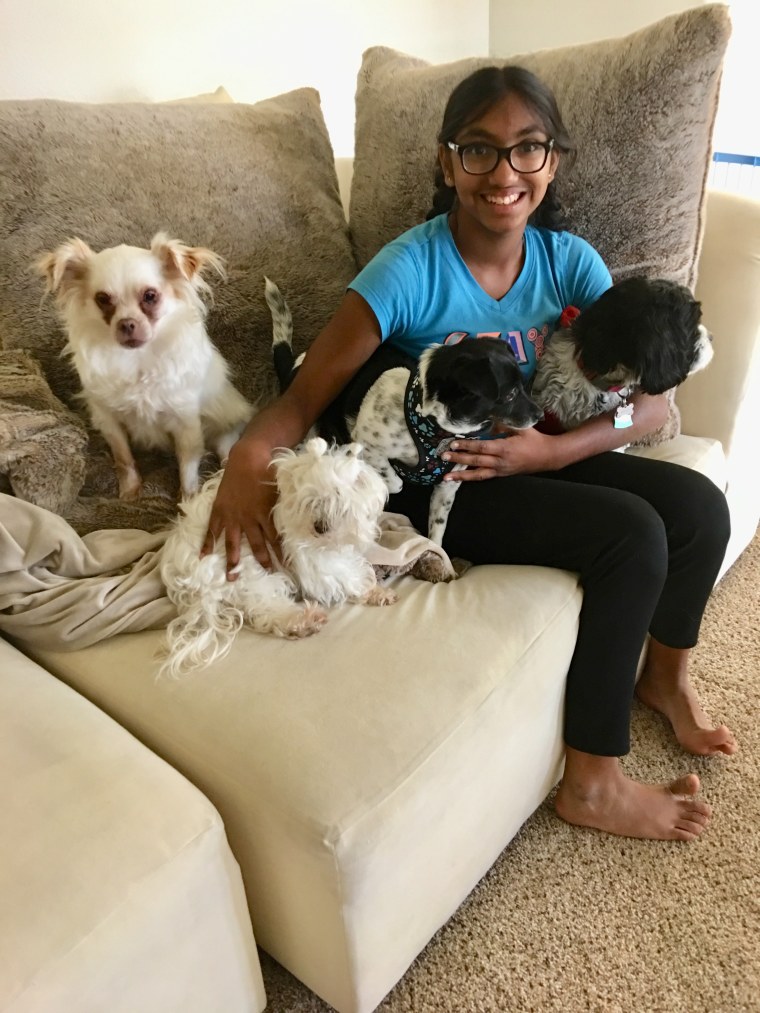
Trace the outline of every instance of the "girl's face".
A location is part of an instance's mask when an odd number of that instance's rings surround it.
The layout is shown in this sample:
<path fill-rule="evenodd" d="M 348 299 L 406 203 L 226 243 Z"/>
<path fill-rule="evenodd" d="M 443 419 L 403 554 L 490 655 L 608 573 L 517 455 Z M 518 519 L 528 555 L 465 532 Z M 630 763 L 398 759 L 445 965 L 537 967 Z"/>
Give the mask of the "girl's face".
<path fill-rule="evenodd" d="M 473 175 L 464 170 L 458 153 L 441 144 L 439 155 L 446 182 L 455 186 L 458 199 L 457 226 L 475 226 L 493 233 L 522 233 L 530 216 L 540 204 L 555 173 L 559 157 L 555 150 L 551 150 L 543 168 L 534 173 L 522 173 L 513 169 L 506 158 L 501 158 L 494 169 L 482 175 Z M 515 94 L 509 94 L 464 128 L 454 140 L 460 146 L 478 141 L 502 148 L 528 140 L 545 142 L 550 139 L 545 127 L 536 113 Z"/>

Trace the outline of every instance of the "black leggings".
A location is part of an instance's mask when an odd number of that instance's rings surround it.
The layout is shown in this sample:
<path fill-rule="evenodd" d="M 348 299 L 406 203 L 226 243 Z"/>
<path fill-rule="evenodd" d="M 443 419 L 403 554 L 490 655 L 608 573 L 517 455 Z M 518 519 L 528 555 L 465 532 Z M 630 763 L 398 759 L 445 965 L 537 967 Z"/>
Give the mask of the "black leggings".
<path fill-rule="evenodd" d="M 567 679 L 565 714 L 565 743 L 572 748 L 598 755 L 620 756 L 628 751 L 630 714 L 637 664 L 647 632 L 670 648 L 690 648 L 696 644 L 703 611 L 723 559 L 730 529 L 725 496 L 709 479 L 686 467 L 610 451 L 555 472 L 462 483 L 450 514 L 443 544 L 448 553 L 476 563 L 531 564 L 578 572 L 584 593 L 578 636 Z M 426 533 L 429 487 L 406 485 L 400 493 L 390 497 L 387 509 L 407 515 L 418 529 Z"/>

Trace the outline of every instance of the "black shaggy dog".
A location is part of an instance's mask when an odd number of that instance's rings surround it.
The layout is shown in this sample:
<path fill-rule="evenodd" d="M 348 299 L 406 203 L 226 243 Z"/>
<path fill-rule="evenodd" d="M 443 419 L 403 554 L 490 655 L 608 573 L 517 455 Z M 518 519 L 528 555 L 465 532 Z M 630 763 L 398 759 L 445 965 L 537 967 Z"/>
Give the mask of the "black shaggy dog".
<path fill-rule="evenodd" d="M 688 288 L 667 280 L 634 277 L 614 285 L 581 314 L 570 306 L 563 315 L 561 328 L 553 335 L 539 361 L 531 394 L 546 416 L 554 416 L 563 430 L 572 429 L 592 416 L 616 410 L 622 420 L 630 417 L 629 397 L 636 391 L 656 395 L 677 386 L 689 375 L 707 366 L 713 355 L 711 335 L 701 323 L 701 307 Z"/>

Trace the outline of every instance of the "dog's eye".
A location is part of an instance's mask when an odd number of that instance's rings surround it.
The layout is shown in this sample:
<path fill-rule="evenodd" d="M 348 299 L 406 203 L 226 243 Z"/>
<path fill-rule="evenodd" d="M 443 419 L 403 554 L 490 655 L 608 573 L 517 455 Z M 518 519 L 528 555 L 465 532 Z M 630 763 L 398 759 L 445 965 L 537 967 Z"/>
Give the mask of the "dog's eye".
<path fill-rule="evenodd" d="M 107 293 L 102 291 L 98 291 L 94 296 L 94 300 L 99 307 L 104 308 L 110 306 L 112 301 L 111 296 Z"/>
<path fill-rule="evenodd" d="M 157 290 L 150 288 L 145 290 L 142 301 L 148 304 L 155 304 L 159 298 L 159 294 Z"/>

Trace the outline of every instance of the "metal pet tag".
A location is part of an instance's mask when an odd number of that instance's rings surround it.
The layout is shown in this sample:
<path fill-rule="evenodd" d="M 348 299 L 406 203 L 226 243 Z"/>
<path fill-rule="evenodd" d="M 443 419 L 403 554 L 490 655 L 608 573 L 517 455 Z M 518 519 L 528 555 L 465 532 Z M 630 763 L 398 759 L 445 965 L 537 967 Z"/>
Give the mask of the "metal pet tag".
<path fill-rule="evenodd" d="M 634 424 L 632 418 L 635 405 L 625 402 L 616 409 L 613 422 L 614 428 L 619 429 L 629 428 Z"/>

